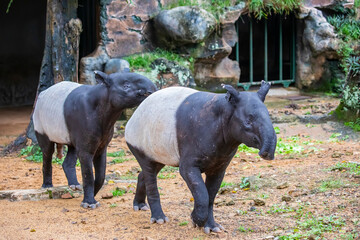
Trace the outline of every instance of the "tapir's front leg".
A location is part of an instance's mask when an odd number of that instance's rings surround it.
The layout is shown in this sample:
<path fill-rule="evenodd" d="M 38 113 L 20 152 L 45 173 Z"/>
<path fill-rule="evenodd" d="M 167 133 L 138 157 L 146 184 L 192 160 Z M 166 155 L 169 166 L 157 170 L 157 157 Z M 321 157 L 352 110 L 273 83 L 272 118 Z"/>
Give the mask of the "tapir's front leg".
<path fill-rule="evenodd" d="M 202 227 L 204 226 L 208 218 L 209 195 L 206 187 L 201 175 L 201 172 L 199 168 L 193 166 L 189 166 L 186 162 L 182 164 L 183 161 L 180 160 L 180 166 L 179 170 L 181 175 L 187 184 L 193 196 L 194 200 L 194 209 L 191 215 L 193 221 L 197 226 Z"/>
<path fill-rule="evenodd" d="M 84 152 L 78 152 L 79 160 L 80 158 L 82 176 L 83 180 L 84 198 L 82 203 L 81 204 L 82 207 L 87 208 L 96 208 L 99 204 L 94 198 L 94 181 L 93 170 L 92 170 L 94 154 L 82 151 Z"/>
<path fill-rule="evenodd" d="M 209 235 L 210 231 L 217 232 L 222 232 L 220 231 L 225 229 L 219 224 L 215 222 L 213 215 L 213 208 L 214 200 L 219 189 L 221 185 L 222 181 L 224 177 L 225 171 L 222 171 L 216 174 L 206 174 L 206 179 L 205 184 L 208 191 L 209 197 L 209 198 L 208 219 L 204 227 L 204 232 Z"/>
<path fill-rule="evenodd" d="M 98 156 L 94 158 L 94 162 L 93 162 L 95 170 L 95 181 L 94 192 L 94 196 L 96 195 L 103 185 L 105 179 L 106 167 L 106 146 L 103 150 L 99 151 L 97 152 L 99 152 Z"/>

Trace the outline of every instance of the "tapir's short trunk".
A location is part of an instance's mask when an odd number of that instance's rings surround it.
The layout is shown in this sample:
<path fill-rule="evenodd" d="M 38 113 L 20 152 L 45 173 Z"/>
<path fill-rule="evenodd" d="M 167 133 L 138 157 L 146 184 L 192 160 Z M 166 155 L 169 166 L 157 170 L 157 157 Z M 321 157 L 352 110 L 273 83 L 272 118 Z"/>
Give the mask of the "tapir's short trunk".
<path fill-rule="evenodd" d="M 276 147 L 277 139 L 275 131 L 273 130 L 274 131 L 265 132 L 264 136 L 262 136 L 263 142 L 262 141 L 262 146 L 260 150 L 259 155 L 260 157 L 266 160 L 273 160 L 274 158 L 275 151 Z"/>

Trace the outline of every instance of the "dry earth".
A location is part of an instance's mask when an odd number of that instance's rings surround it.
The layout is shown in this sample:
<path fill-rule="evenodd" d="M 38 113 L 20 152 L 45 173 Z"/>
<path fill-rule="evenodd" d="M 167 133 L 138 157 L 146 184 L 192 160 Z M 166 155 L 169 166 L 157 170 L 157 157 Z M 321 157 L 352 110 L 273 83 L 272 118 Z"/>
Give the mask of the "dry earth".
<path fill-rule="evenodd" d="M 101 207 L 94 210 L 86 210 L 79 207 L 83 196 L 70 199 L 52 199 L 48 200 L 11 202 L 7 200 L 1 200 L 0 209 L 0 239 L 228 239 L 288 239 L 280 236 L 298 233 L 311 236 L 307 239 L 355 239 L 360 230 L 360 178 L 346 169 L 332 172 L 328 169 L 337 163 L 352 162 L 360 162 L 359 134 L 355 133 L 335 122 L 322 122 L 313 118 L 301 121 L 295 121 L 297 116 L 321 115 L 330 111 L 338 104 L 338 100 L 320 97 L 295 101 L 270 97 L 267 102 L 275 122 L 274 126 L 279 127 L 283 144 L 301 148 L 301 153 L 277 154 L 274 161 L 261 160 L 255 153 L 239 152 L 228 168 L 224 181 L 230 186 L 223 188 L 223 192 L 217 196 L 214 211 L 215 219 L 227 229 L 223 233 L 206 235 L 199 229 L 195 229 L 191 226 L 190 215 L 193 205 L 191 194 L 178 172 L 165 171 L 158 183 L 163 209 L 171 222 L 162 225 L 150 224 L 150 211 L 133 212 L 132 207 L 138 164 L 126 147 L 120 129 L 109 146 L 108 152 L 115 152 L 124 149 L 126 154 L 124 163 L 110 164 L 114 157 L 108 157 L 107 173 L 110 177 L 96 198 L 100 201 Z M 41 164 L 28 161 L 14 153 L 9 156 L 0 158 L 0 190 L 40 188 L 42 181 Z M 8 143 L 25 128 L 29 111 L 25 109 L 20 115 L 8 113 L 12 123 L 6 123 L 1 116 L 0 146 Z M 67 185 L 66 179 L 60 165 L 53 164 L 53 181 L 56 186 Z M 127 194 L 110 199 L 101 199 L 102 195 L 110 193 L 117 187 L 127 189 Z M 304 222 L 313 219 L 320 221 L 321 217 L 325 217 L 321 222 L 320 233 L 309 232 L 314 228 L 311 224 L 306 226 Z M 242 189 L 240 185 L 243 177 L 250 177 L 250 189 Z M 16 131 L 12 131 L 15 122 L 20 122 Z M 113 182 L 115 176 L 123 182 Z M 342 134 L 335 139 L 334 133 Z M 78 176 L 81 176 L 79 167 L 77 167 Z"/>

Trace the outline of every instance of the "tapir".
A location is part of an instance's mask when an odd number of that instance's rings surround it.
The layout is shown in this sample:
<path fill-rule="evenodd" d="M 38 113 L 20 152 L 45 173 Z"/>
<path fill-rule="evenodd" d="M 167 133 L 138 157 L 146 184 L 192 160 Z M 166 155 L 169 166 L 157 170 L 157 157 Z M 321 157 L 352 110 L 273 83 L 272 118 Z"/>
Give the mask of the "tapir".
<path fill-rule="evenodd" d="M 37 140 L 43 154 L 43 188 L 52 187 L 52 158 L 55 142 L 60 150 L 62 145 L 68 145 L 68 151 L 62 166 L 71 189 L 82 189 L 77 179 L 75 165 L 79 157 L 83 182 L 84 196 L 81 206 L 85 208 L 96 208 L 99 204 L 94 197 L 103 185 L 105 177 L 106 163 L 106 149 L 113 135 L 114 125 L 123 110 L 137 106 L 149 95 L 157 90 L 155 85 L 147 78 L 141 75 L 127 71 L 108 75 L 100 71 L 95 71 L 96 85 L 84 85 L 67 81 L 63 81 L 54 85 L 40 93 L 37 99 L 33 114 L 34 128 Z M 93 174 L 93 165 L 95 170 L 95 180 Z"/>
<path fill-rule="evenodd" d="M 160 224 L 169 221 L 162 210 L 157 185 L 157 173 L 166 165 L 179 166 L 180 174 L 185 181 L 194 198 L 194 208 L 191 214 L 191 218 L 195 226 L 203 227 L 205 233 L 220 232 L 224 229 L 220 224 L 216 223 L 213 216 L 213 206 L 215 197 L 222 182 L 226 169 L 241 143 L 259 149 L 259 154 L 263 159 L 270 160 L 274 159 L 274 155 L 277 139 L 268 111 L 264 103 L 265 97 L 269 90 L 271 84 L 263 81 L 258 92 L 239 92 L 230 85 L 222 85 L 228 92 L 220 94 L 198 91 L 190 88 L 178 87 L 170 87 L 157 91 L 141 103 L 128 122 L 125 129 L 125 137 L 127 144 L 139 163 L 142 169 L 138 177 L 137 187 L 133 205 L 134 210 L 149 210 L 145 201 L 147 197 L 151 212 L 151 223 L 155 222 Z M 201 173 L 205 173 L 206 179 L 204 183 Z"/>

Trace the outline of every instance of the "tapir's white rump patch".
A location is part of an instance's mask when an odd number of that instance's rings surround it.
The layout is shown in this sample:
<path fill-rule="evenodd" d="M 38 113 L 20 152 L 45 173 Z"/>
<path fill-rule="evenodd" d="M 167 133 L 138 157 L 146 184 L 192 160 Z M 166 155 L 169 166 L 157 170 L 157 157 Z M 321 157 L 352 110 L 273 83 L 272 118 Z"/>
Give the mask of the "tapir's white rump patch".
<path fill-rule="evenodd" d="M 41 134 L 45 134 L 53 142 L 63 144 L 70 144 L 70 139 L 69 132 L 65 122 L 64 113 L 64 103 L 69 94 L 75 89 L 82 85 L 72 82 L 67 81 L 63 81 L 54 85 L 40 93 L 37 100 L 33 115 L 34 128 L 37 132 Z"/>
<path fill-rule="evenodd" d="M 167 165 L 178 166 L 180 157 L 178 147 L 176 125 L 176 111 L 182 103 L 188 96 L 197 92 L 199 92 L 191 88 L 179 87 L 170 87 L 158 91 L 152 94 L 143 101 L 136 110 L 128 122 L 125 129 L 125 138 L 128 143 L 140 150 L 155 161 Z"/>

